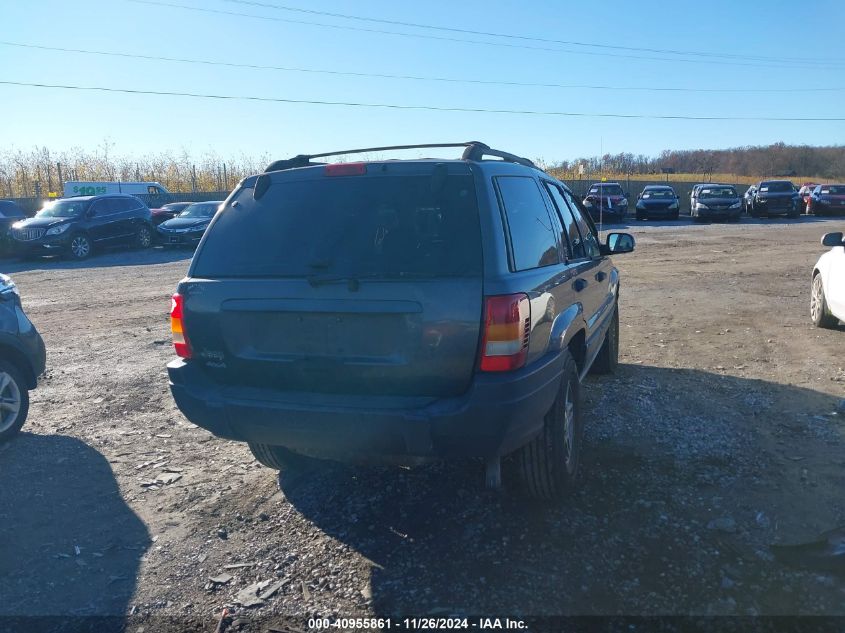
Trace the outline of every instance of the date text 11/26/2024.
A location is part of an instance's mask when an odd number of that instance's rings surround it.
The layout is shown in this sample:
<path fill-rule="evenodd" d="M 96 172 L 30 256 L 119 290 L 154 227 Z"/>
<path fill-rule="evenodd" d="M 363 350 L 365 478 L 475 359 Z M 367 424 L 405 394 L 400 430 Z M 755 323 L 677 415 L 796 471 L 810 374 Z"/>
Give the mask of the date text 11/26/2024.
<path fill-rule="evenodd" d="M 507 618 L 449 618 L 423 617 L 421 618 L 404 618 L 400 619 L 384 618 L 313 618 L 308 620 L 308 629 L 313 631 L 328 630 L 370 630 L 374 629 L 383 630 L 522 630 L 528 628 L 524 620 Z"/>

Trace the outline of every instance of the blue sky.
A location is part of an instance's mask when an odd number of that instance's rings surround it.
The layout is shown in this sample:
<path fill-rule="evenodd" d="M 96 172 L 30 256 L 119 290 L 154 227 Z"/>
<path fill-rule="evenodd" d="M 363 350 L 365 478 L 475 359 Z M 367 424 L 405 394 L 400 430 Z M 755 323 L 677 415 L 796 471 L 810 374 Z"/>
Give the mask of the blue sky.
<path fill-rule="evenodd" d="M 161 0 L 174 4 L 285 19 L 559 49 L 550 51 L 391 35 L 142 4 L 124 0 L 32 0 L 25 2 L 0 1 L 0 40 L 39 45 L 315 69 L 535 83 L 596 84 L 631 87 L 768 88 L 845 87 L 845 54 L 842 45 L 845 5 L 841 0 L 795 2 L 691 2 L 639 1 L 579 2 L 478 0 L 414 2 L 327 0 L 263 0 L 270 3 L 360 16 L 570 41 L 775 58 L 806 58 L 834 63 L 805 65 L 737 59 L 693 64 L 665 54 L 625 52 L 467 35 L 288 12 L 218 0 Z M 477 140 L 520 154 L 549 161 L 619 151 L 656 155 L 661 149 L 716 148 L 776 142 L 818 144 L 845 144 L 845 122 L 673 121 L 393 110 L 66 91 L 0 85 L 0 147 L 68 149 L 77 145 L 91 150 L 108 138 L 117 154 L 136 155 L 162 151 L 279 156 L 372 145 Z M 368 78 L 236 68 L 62 53 L 0 45 L 0 80 L 301 99 L 496 109 L 702 116 L 838 117 L 845 115 L 845 92 L 768 94 L 718 93 L 664 93 L 486 85 Z"/>

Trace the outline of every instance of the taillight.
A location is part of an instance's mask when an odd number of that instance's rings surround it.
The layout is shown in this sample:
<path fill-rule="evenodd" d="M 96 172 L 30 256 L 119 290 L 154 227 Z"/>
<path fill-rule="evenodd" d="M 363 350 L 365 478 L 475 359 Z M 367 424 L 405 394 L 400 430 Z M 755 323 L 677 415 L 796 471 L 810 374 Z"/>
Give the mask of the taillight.
<path fill-rule="evenodd" d="M 480 370 L 489 372 L 508 371 L 520 368 L 525 364 L 528 350 L 531 323 L 530 312 L 530 304 L 527 295 L 519 294 L 486 297 L 483 338 L 480 361 Z"/>
<path fill-rule="evenodd" d="M 366 163 L 360 162 L 356 162 L 354 163 L 343 163 L 329 164 L 324 167 L 324 176 L 347 176 L 362 175 L 366 174 Z"/>
<path fill-rule="evenodd" d="M 171 312 L 170 310 L 172 338 L 175 350 L 178 356 L 187 359 L 192 358 L 192 351 L 186 334 L 184 330 L 183 319 L 183 298 L 179 293 L 172 295 Z"/>

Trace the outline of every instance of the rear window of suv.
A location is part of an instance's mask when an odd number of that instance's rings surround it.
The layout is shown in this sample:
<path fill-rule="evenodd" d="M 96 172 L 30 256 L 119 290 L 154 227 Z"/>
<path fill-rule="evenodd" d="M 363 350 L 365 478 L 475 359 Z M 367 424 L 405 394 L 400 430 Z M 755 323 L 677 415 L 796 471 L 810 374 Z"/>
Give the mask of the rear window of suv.
<path fill-rule="evenodd" d="M 235 207 L 228 205 L 219 213 L 196 256 L 191 275 L 198 277 L 363 277 L 384 278 L 456 276 L 480 275 L 482 267 L 479 216 L 473 177 L 469 175 L 451 175 L 444 177 L 395 175 L 366 177 L 335 177 L 273 183 L 257 202 L 253 197 L 253 188 L 244 189 L 234 198 L 240 203 Z"/>

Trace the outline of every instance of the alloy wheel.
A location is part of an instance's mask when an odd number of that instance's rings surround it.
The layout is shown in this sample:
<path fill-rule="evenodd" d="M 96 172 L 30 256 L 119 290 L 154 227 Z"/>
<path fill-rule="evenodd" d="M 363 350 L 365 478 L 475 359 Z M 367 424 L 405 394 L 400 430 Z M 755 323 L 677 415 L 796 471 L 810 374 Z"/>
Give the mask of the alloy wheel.
<path fill-rule="evenodd" d="M 0 371 L 0 433 L 13 426 L 17 420 L 21 407 L 21 394 L 20 389 L 11 375 L 3 371 Z"/>
<path fill-rule="evenodd" d="M 73 254 L 77 259 L 82 259 L 88 256 L 91 250 L 90 243 L 86 237 L 82 236 L 75 236 L 72 241 L 70 247 Z"/>

